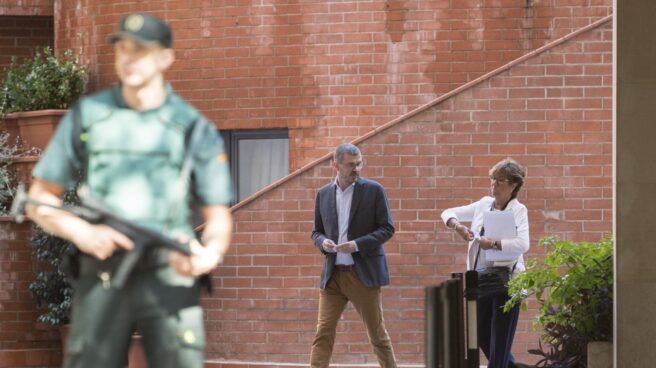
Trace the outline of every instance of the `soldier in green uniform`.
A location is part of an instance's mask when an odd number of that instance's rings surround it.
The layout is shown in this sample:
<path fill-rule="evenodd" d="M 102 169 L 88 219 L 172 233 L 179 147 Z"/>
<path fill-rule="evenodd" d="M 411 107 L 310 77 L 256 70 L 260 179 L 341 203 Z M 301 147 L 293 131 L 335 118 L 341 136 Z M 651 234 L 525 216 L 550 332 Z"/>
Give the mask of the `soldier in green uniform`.
<path fill-rule="evenodd" d="M 189 220 L 192 200 L 199 204 L 205 224 L 200 241 L 190 240 L 190 256 L 160 247 L 151 247 L 137 263 L 123 288 L 113 287 L 111 281 L 117 266 L 135 245 L 129 237 L 106 225 L 90 223 L 76 216 L 45 206 L 27 206 L 28 215 L 46 230 L 72 242 L 80 252 L 78 276 L 73 280 L 74 292 L 72 324 L 64 360 L 64 367 L 124 367 L 131 335 L 135 329 L 142 333 L 149 367 L 202 367 L 205 343 L 198 277 L 211 271 L 219 264 L 228 247 L 232 229 L 232 220 L 228 205 L 231 199 L 230 177 L 222 141 L 216 130 L 200 113 L 172 91 L 162 76 L 174 61 L 171 28 L 160 19 L 146 14 L 130 14 L 121 21 L 119 31 L 111 36 L 115 52 L 115 68 L 120 82 L 114 87 L 81 99 L 62 120 L 53 138 L 33 172 L 34 180 L 28 192 L 31 198 L 54 205 L 61 205 L 63 192 L 81 182 L 86 187 L 89 197 L 103 204 L 113 213 L 141 226 L 180 240 L 195 239 Z M 189 179 L 184 178 L 183 168 L 186 161 L 192 162 Z M 190 142 L 190 133 L 195 126 L 200 130 L 199 138 Z"/>

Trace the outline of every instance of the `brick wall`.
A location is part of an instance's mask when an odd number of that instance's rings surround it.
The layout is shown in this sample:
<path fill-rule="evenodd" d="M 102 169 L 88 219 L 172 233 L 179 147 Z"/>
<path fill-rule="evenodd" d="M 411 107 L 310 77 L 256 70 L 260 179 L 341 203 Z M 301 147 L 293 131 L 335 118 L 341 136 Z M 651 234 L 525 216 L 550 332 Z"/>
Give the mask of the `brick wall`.
<path fill-rule="evenodd" d="M 42 16 L 53 16 L 54 0 L 3 0 L 0 4 L 0 16 L 33 16 L 37 15 Z"/>
<path fill-rule="evenodd" d="M 511 156 L 527 167 L 528 178 L 519 198 L 529 209 L 531 248 L 528 258 L 538 256 L 544 251 L 537 246 L 538 239 L 548 234 L 572 240 L 596 240 L 612 229 L 612 112 L 611 102 L 612 24 L 607 23 L 458 93 L 438 104 L 375 135 L 359 144 L 366 162 L 363 175 L 379 181 L 386 187 L 397 229 L 395 236 L 386 246 L 393 283 L 383 291 L 386 320 L 400 363 L 423 363 L 423 345 L 424 286 L 441 282 L 453 272 L 464 270 L 466 248 L 439 222 L 439 214 L 445 208 L 470 202 L 488 194 L 488 169 L 500 159 Z M 315 191 L 330 180 L 333 174 L 328 161 L 324 161 L 234 211 L 236 228 L 232 249 L 224 264 L 216 273 L 217 294 L 205 300 L 207 309 L 208 353 L 210 357 L 254 361 L 307 362 L 317 318 L 318 282 L 323 258 L 310 243 Z M 340 322 L 333 361 L 342 363 L 375 362 L 362 326 L 353 310 L 349 309 Z M 536 361 L 525 352 L 537 346 L 538 335 L 530 327 L 535 305 L 531 303 L 528 313 L 522 313 L 513 351 L 521 361 Z"/>
<path fill-rule="evenodd" d="M 91 90 L 114 83 L 111 46 L 106 44 L 107 35 L 114 31 L 121 16 L 131 11 L 152 11 L 169 20 L 173 27 L 178 60 L 168 76 L 176 89 L 189 99 L 222 129 L 290 128 L 290 168 L 294 169 L 321 156 L 340 141 L 353 139 L 390 120 L 525 53 L 609 14 L 612 8 L 611 0 L 436 0 L 428 1 L 374 0 L 352 1 L 238 1 L 214 2 L 195 0 L 138 3 L 131 0 L 106 1 L 96 0 L 63 0 L 56 3 L 55 22 L 58 48 L 82 48 L 92 67 Z"/>
<path fill-rule="evenodd" d="M 59 364 L 61 359 L 61 353 L 59 332 L 57 328 L 37 322 L 37 318 L 40 313 L 28 289 L 29 284 L 34 280 L 34 274 L 42 265 L 35 262 L 29 240 L 32 235 L 32 225 L 29 221 L 23 224 L 15 224 L 10 217 L 0 216 L 0 367 L 38 367 L 55 366 Z M 28 183 L 30 179 L 30 173 L 36 161 L 37 157 L 22 157 L 15 161 L 10 167 L 17 182 Z"/>
<path fill-rule="evenodd" d="M 4 16 L 0 14 L 0 81 L 4 79 L 5 68 L 10 65 L 12 57 L 16 57 L 18 61 L 33 55 L 36 47 L 53 46 L 54 42 L 53 16 Z"/>
<path fill-rule="evenodd" d="M 526 52 L 610 13 L 610 2 L 601 0 L 378 2 L 291 2 L 273 7 L 268 1 L 254 7 L 237 1 L 216 5 L 202 1 L 138 3 L 64 0 L 55 4 L 57 47 L 82 47 L 93 71 L 92 88 L 107 86 L 111 80 L 111 49 L 105 41 L 123 13 L 138 10 L 157 11 L 175 24 L 179 61 L 169 75 L 175 87 L 224 128 L 289 127 L 293 168 L 325 154 L 338 142 L 350 140 Z M 519 198 L 530 208 L 532 255 L 540 255 L 536 240 L 549 233 L 573 240 L 594 240 L 612 228 L 611 29 L 610 22 L 461 92 L 361 143 L 366 162 L 364 174 L 386 185 L 398 232 L 387 245 L 393 284 L 383 290 L 386 319 L 401 363 L 423 362 L 423 287 L 443 280 L 452 272 L 463 270 L 466 249 L 437 220 L 441 209 L 477 199 L 487 192 L 487 168 L 500 159 L 510 155 L 528 167 L 529 179 Z M 326 160 L 236 210 L 235 242 L 224 266 L 216 271 L 216 294 L 204 300 L 207 313 L 208 357 L 255 361 L 306 362 L 316 323 L 319 273 L 322 259 L 309 242 L 315 191 L 333 175 Z M 360 322 L 351 308 L 340 323 L 334 361 L 358 363 L 374 361 Z M 530 332 L 530 312 L 521 316 L 514 352 L 525 362 L 527 348 L 536 346 L 537 334 Z M 19 338 L 36 347 L 54 335 L 46 329 L 44 338 L 32 338 L 30 333 L 40 333 L 42 326 L 28 326 L 5 340 L 9 350 Z M 2 257 L 16 257 L 25 247 L 6 240 L 26 232 L 3 224 Z M 17 324 L 26 323 L 29 312 L 11 314 Z M 11 300 L 26 300 L 24 294 L 8 295 Z"/>
<path fill-rule="evenodd" d="M 29 245 L 29 239 L 31 235 L 31 224 L 16 225 L 7 217 L 0 217 L 0 348 L 0 367 L 39 367 L 56 365 L 60 361 L 59 333 L 56 328 L 35 322 L 39 313 L 28 290 L 28 286 L 33 280 L 37 265 L 33 259 Z"/>

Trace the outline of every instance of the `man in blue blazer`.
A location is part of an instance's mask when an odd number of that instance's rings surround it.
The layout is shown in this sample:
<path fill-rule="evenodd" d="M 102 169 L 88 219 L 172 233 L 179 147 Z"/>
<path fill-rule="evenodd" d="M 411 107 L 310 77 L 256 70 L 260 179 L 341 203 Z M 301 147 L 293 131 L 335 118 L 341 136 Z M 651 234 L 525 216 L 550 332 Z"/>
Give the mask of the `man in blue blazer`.
<path fill-rule="evenodd" d="M 324 262 L 320 283 L 319 312 L 317 330 L 311 353 L 311 367 L 328 367 L 335 339 L 337 323 L 346 305 L 350 300 L 366 326 L 369 339 L 382 368 L 396 367 L 392 344 L 384 324 L 381 293 L 381 286 L 389 284 L 389 273 L 383 244 L 391 238 L 395 230 L 386 194 L 383 187 L 377 182 L 360 177 L 360 171 L 363 166 L 361 151 L 353 144 L 342 144 L 335 150 L 333 164 L 337 175 L 334 181 L 320 189 L 316 198 L 314 225 L 312 236 L 315 245 L 324 256 Z"/>

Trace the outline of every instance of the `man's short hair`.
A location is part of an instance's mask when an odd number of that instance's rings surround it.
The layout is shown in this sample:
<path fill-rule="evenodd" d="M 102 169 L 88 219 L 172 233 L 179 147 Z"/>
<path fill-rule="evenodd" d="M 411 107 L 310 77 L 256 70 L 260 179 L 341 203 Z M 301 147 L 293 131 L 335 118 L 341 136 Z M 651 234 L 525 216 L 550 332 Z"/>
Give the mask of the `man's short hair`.
<path fill-rule="evenodd" d="M 335 162 L 341 163 L 343 159 L 344 153 L 355 156 L 360 156 L 361 154 L 360 150 L 354 145 L 349 143 L 343 143 L 345 144 L 340 144 L 337 148 L 334 153 L 333 158 Z"/>

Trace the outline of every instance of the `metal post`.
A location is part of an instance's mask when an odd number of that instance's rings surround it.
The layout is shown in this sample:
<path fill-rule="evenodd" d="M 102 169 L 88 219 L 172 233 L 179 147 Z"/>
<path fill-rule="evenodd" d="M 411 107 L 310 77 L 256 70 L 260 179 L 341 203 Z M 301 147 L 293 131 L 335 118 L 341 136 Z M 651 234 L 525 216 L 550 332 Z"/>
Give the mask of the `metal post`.
<path fill-rule="evenodd" d="M 435 368 L 439 367 L 438 360 L 441 355 L 439 351 L 439 340 L 438 336 L 439 332 L 439 316 L 441 312 L 439 307 L 439 292 L 440 286 L 429 286 L 425 288 L 426 299 L 425 300 L 425 318 L 426 322 L 425 329 L 425 346 L 426 368 Z"/>
<path fill-rule="evenodd" d="M 464 294 L 464 273 L 452 273 L 451 276 L 453 281 L 455 281 L 455 288 L 452 302 L 448 304 L 454 307 L 450 317 L 454 320 L 454 327 L 452 330 L 451 338 L 454 345 L 457 360 L 457 367 L 466 368 L 466 346 L 465 317 Z"/>
<path fill-rule="evenodd" d="M 463 273 L 452 273 L 452 279 L 448 280 L 437 286 L 426 287 L 426 307 L 425 312 L 426 324 L 425 328 L 426 358 L 426 368 L 479 368 L 479 357 L 478 353 L 476 311 L 477 280 L 475 271 L 472 276 L 468 271 L 464 279 L 468 287 L 463 288 Z M 465 296 L 467 301 L 465 310 Z"/>
<path fill-rule="evenodd" d="M 467 368 L 479 368 L 480 362 L 477 332 L 477 306 L 478 284 L 478 273 L 475 271 L 467 271 L 465 275 L 465 282 L 466 286 L 465 291 L 465 297 L 467 301 L 466 305 L 467 317 L 466 321 L 467 327 Z"/>

